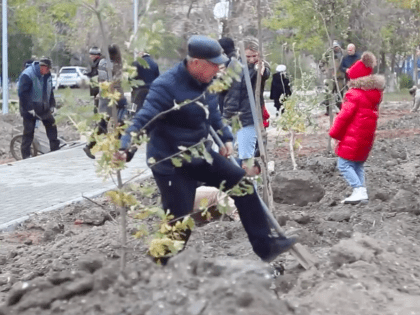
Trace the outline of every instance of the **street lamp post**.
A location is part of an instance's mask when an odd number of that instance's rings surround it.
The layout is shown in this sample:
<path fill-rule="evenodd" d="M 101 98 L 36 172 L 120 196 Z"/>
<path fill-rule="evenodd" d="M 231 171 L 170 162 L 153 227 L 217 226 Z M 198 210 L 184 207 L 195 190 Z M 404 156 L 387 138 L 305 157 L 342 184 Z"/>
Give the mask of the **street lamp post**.
<path fill-rule="evenodd" d="M 2 0 L 2 22 L 3 20 L 2 27 L 2 97 L 2 110 L 3 114 L 8 114 L 8 86 L 9 88 L 8 79 L 8 52 L 7 29 L 7 0 Z"/>
<path fill-rule="evenodd" d="M 133 7 L 134 5 L 134 28 L 133 33 L 136 35 L 137 30 L 138 26 L 138 0 L 134 0 Z"/>
<path fill-rule="evenodd" d="M 223 35 L 223 23 L 225 23 L 228 18 L 229 14 L 229 1 L 225 0 L 222 0 L 216 4 L 213 11 L 215 19 L 218 21 L 218 36 L 220 39 Z"/>

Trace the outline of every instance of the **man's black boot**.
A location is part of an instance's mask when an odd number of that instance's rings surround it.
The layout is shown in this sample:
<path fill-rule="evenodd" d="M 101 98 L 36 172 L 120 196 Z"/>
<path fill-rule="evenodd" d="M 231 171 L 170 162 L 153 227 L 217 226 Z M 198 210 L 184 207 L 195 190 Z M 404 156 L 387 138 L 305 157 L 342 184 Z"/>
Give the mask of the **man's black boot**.
<path fill-rule="evenodd" d="M 89 158 L 94 159 L 95 159 L 95 156 L 91 153 L 91 149 L 87 144 L 83 149 L 83 150 Z"/>
<path fill-rule="evenodd" d="M 285 252 L 289 250 L 297 241 L 297 237 L 293 237 L 287 238 L 283 236 L 279 236 L 281 237 L 272 238 L 269 245 L 269 249 L 267 254 L 260 258 L 265 262 L 269 262 L 273 261 L 276 257 Z"/>

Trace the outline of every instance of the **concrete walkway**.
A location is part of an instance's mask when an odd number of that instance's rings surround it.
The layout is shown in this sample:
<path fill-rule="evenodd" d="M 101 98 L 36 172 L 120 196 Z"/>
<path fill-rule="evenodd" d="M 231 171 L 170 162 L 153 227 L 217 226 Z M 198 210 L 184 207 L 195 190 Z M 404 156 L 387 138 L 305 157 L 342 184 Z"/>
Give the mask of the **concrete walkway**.
<path fill-rule="evenodd" d="M 95 160 L 89 159 L 82 150 L 84 143 L 78 146 L 50 153 L 28 159 L 0 165 L 0 230 L 5 229 L 26 219 L 33 213 L 54 210 L 84 199 L 82 195 L 90 198 L 101 194 L 108 190 L 116 188 L 112 180 L 103 181 L 96 173 Z M 128 180 L 140 172 L 144 171 L 138 179 L 150 177 L 151 171 L 146 167 L 145 146 L 141 146 L 137 152 L 134 158 L 122 172 L 123 181 Z"/>

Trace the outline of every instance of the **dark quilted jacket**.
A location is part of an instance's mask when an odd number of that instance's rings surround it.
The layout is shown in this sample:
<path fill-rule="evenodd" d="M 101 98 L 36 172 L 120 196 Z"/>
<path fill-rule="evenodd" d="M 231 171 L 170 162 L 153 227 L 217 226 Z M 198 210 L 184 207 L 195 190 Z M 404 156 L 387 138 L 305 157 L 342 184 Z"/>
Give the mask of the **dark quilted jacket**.
<path fill-rule="evenodd" d="M 252 114 L 245 80 L 244 73 L 241 74 L 241 79 L 238 83 L 235 79 L 226 95 L 224 100 L 224 104 L 223 117 L 229 119 L 238 113 L 243 127 L 255 124 L 254 123 Z M 264 102 L 263 93 L 266 80 L 270 77 L 270 71 L 268 65 L 265 65 L 265 70 L 262 77 L 261 86 L 260 104 L 263 108 Z M 256 84 L 257 78 L 257 72 L 253 64 L 248 66 L 252 87 L 255 95 Z"/>

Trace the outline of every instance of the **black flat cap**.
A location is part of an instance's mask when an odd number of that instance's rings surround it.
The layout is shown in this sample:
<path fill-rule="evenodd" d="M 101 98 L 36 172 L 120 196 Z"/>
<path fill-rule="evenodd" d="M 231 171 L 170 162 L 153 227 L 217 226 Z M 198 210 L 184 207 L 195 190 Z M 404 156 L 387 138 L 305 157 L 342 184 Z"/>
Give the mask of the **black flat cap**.
<path fill-rule="evenodd" d="M 217 41 L 208 37 L 200 35 L 194 35 L 189 39 L 188 44 L 188 55 L 193 58 L 204 59 L 210 62 L 217 64 L 221 64 L 225 63 L 230 60 L 223 54 L 222 48 Z"/>
<path fill-rule="evenodd" d="M 52 62 L 50 58 L 46 57 L 42 57 L 39 62 L 39 65 L 42 66 L 47 66 L 49 68 L 53 67 L 52 66 Z"/>
<path fill-rule="evenodd" d="M 89 54 L 92 55 L 101 55 L 101 49 L 95 46 L 91 48 L 90 47 Z"/>
<path fill-rule="evenodd" d="M 218 40 L 219 43 L 222 47 L 226 55 L 228 55 L 233 52 L 235 51 L 234 41 L 230 38 L 228 37 L 224 37 Z"/>

